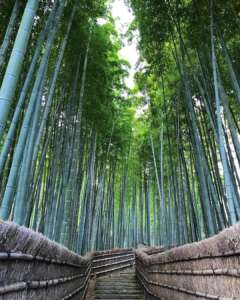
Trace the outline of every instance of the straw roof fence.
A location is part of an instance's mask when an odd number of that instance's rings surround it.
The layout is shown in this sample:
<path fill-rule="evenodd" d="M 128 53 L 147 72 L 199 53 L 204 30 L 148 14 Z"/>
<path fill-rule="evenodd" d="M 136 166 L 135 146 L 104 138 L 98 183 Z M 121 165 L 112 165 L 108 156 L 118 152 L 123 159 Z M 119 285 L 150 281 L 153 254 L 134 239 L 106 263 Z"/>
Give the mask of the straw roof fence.
<path fill-rule="evenodd" d="M 202 241 L 167 250 L 163 249 L 161 253 L 153 254 L 153 249 L 143 248 L 136 250 L 136 266 L 138 279 L 149 294 L 156 298 L 166 300 L 197 300 L 204 299 L 235 300 L 240 299 L 240 223 L 223 231 L 217 235 Z"/>
<path fill-rule="evenodd" d="M 42 235 L 24 227 L 22 227 L 10 222 L 0 222 L 0 299 L 8 300 L 23 299 L 52 299 L 76 299 L 80 300 L 84 298 L 91 272 L 92 255 L 88 254 L 84 258 L 70 251 L 66 248 L 48 239 Z"/>

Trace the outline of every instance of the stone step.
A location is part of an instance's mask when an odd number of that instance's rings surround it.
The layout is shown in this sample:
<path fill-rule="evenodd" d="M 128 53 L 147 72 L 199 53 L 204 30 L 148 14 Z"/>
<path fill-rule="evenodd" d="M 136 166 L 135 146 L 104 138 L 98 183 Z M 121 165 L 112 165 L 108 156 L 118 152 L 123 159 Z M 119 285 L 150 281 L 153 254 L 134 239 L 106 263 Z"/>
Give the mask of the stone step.
<path fill-rule="evenodd" d="M 96 285 L 99 286 L 103 285 L 104 287 L 104 285 L 111 286 L 126 286 L 124 285 L 131 286 L 138 286 L 137 282 L 119 282 L 121 281 L 113 282 L 108 281 L 106 282 L 97 282 Z"/>
<path fill-rule="evenodd" d="M 107 275 L 99 277 L 100 279 L 107 278 L 114 278 L 112 279 L 118 278 L 122 280 L 126 280 L 128 277 L 131 281 L 131 279 L 135 278 L 135 275 L 133 275 L 129 276 L 129 274 L 127 275 L 123 275 L 121 276 L 117 275 L 116 277 L 112 275 L 110 276 L 105 276 Z"/>
<path fill-rule="evenodd" d="M 96 295 L 96 299 L 109 299 L 107 300 L 112 299 L 116 300 L 125 299 L 125 300 L 128 299 L 134 300 L 132 299 L 144 300 L 144 296 L 142 295 L 121 295 L 111 294 L 107 295 L 103 294 L 104 295 Z"/>
<path fill-rule="evenodd" d="M 103 299 L 112 300 L 116 300 L 121 298 L 115 298 L 114 297 L 112 298 L 108 297 L 110 298 L 103 296 L 105 297 L 97 298 L 97 297 L 94 299 Z M 130 295 L 129 297 L 123 298 L 122 297 L 121 299 L 128 300 L 133 300 L 133 299 Z M 142 296 L 138 298 L 134 298 L 134 300 L 136 299 L 141 300 L 145 300 L 144 296 Z"/>
<path fill-rule="evenodd" d="M 143 291 L 137 282 L 135 274 L 131 269 L 131 272 L 123 272 L 116 274 L 111 275 L 97 278 L 96 282 L 95 293 L 96 298 L 94 299 L 116 300 L 122 299 L 127 300 L 145 300 Z"/>
<path fill-rule="evenodd" d="M 107 289 L 103 290 L 96 290 L 96 294 L 114 294 L 112 293 L 117 294 L 142 294 L 142 291 L 134 289 L 130 289 L 126 290 L 125 289 L 121 290 L 110 290 L 112 289 L 106 290 Z"/>
<path fill-rule="evenodd" d="M 115 291 L 124 290 L 128 291 L 126 290 L 139 290 L 139 287 L 137 286 L 96 286 L 96 290 L 104 290 L 102 291 L 109 290 L 113 290 Z"/>
<path fill-rule="evenodd" d="M 127 282 L 123 281 L 104 281 L 98 282 L 97 280 L 97 284 L 100 285 L 105 285 L 103 284 L 111 285 L 109 284 L 114 285 L 118 285 L 116 286 L 121 285 L 128 285 L 126 284 L 131 285 L 137 285 L 139 284 L 135 281 L 130 281 L 132 282 L 128 281 Z"/>
<path fill-rule="evenodd" d="M 120 290 L 140 290 L 138 286 L 96 286 L 96 290 L 112 290 L 112 289 L 117 291 Z"/>
<path fill-rule="evenodd" d="M 105 282 L 109 282 L 114 283 L 120 282 L 118 283 L 126 283 L 124 282 L 132 283 L 136 282 L 136 279 L 124 279 L 126 280 L 120 279 L 115 279 L 110 278 L 103 280 L 104 279 L 98 280 L 96 281 L 101 283 Z"/>

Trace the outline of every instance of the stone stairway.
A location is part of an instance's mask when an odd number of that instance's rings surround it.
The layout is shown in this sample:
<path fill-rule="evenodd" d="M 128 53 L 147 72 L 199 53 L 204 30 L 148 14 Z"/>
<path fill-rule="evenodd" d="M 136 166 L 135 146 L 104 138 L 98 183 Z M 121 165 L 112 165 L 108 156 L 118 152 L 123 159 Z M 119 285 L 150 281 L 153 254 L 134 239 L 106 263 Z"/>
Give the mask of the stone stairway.
<path fill-rule="evenodd" d="M 138 284 L 136 279 L 134 270 L 130 269 L 119 273 L 97 278 L 96 285 L 95 294 L 96 299 L 101 299 L 114 300 L 118 299 L 133 300 L 135 299 L 144 300 L 144 293 L 142 289 Z"/>

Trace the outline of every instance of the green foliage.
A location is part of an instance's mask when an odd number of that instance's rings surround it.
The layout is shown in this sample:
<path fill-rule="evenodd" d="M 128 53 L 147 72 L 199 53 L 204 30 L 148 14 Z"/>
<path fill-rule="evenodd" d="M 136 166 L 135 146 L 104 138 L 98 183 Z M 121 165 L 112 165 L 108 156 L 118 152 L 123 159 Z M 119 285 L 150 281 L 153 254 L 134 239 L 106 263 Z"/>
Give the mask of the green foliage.
<path fill-rule="evenodd" d="M 108 0 L 68 0 L 50 54 L 46 61 L 46 76 L 39 112 L 33 107 L 33 116 L 39 117 L 36 134 L 42 122 L 59 54 L 72 13 L 76 9 L 54 89 L 53 98 L 39 144 L 31 145 L 37 148 L 36 162 L 27 153 L 33 153 L 27 142 L 24 146 L 24 161 L 19 158 L 18 164 L 26 167 L 16 171 L 17 190 L 21 189 L 21 173 L 26 178 L 25 185 L 28 197 L 24 200 L 28 207 L 26 224 L 65 244 L 75 250 L 83 253 L 91 248 L 98 249 L 128 246 L 135 246 L 138 242 L 178 244 L 194 241 L 218 231 L 230 224 L 228 201 L 225 189 L 225 170 L 231 175 L 237 219 L 240 219 L 239 172 L 240 163 L 239 122 L 240 115 L 238 94 L 240 66 L 238 57 L 240 47 L 239 36 L 238 1 L 213 1 L 212 19 L 210 2 L 202 0 L 163 1 L 129 0 L 125 1 L 132 7 L 135 17 L 126 34 L 130 42 L 134 40 L 138 29 L 140 57 L 135 78 L 135 87 L 131 90 L 125 86 L 130 64 L 119 56 L 123 45 L 112 16 L 108 10 Z M 8 121 L 10 125 L 29 66 L 35 51 L 36 42 L 56 1 L 42 0 L 35 19 L 30 43 L 24 60 L 24 64 Z M 14 168 L 12 161 L 22 127 L 22 121 L 28 108 L 32 92 L 41 59 L 46 50 L 46 41 L 52 30 L 48 30 L 41 47 L 23 109 L 10 143 L 10 150 L 5 159 L 5 168 L 1 178 L 1 196 L 5 193 L 9 170 Z M 6 1 L 0 5 L 0 42 L 3 38 L 14 1 Z M 9 57 L 25 3 L 23 1 L 6 56 Z M 217 80 L 213 80 L 212 45 L 216 49 L 217 63 Z M 222 172 L 223 160 L 219 145 L 226 152 L 227 162 Z M 32 137 L 30 124 L 26 132 L 26 142 Z M 216 100 L 216 89 L 221 95 L 221 108 Z M 218 121 L 222 122 L 224 134 L 220 137 Z M 214 230 L 210 230 L 208 219 L 213 219 Z M 2 142 L 6 143 L 7 127 Z M 18 201 L 15 190 L 12 200 Z M 133 231 L 135 238 L 131 240 Z"/>

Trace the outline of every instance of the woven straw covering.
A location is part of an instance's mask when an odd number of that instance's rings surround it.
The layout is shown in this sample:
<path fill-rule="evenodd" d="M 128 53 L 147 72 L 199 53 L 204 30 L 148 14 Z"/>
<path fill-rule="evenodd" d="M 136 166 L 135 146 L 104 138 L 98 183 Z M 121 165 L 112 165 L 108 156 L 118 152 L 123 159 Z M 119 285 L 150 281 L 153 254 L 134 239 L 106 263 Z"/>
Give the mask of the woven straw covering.
<path fill-rule="evenodd" d="M 161 253 L 153 254 L 153 249 L 141 248 L 136 251 L 137 276 L 148 292 L 162 299 L 176 300 L 195 299 L 218 299 L 227 300 L 240 299 L 240 223 L 223 231 L 217 235 L 202 241 L 167 250 Z"/>
<path fill-rule="evenodd" d="M 87 286 L 88 280 L 90 276 L 92 256 L 89 254 L 84 257 L 82 257 L 70 251 L 66 248 L 48 239 L 42 235 L 24 227 L 22 227 L 10 222 L 0 222 L 0 299 L 83 299 Z"/>

